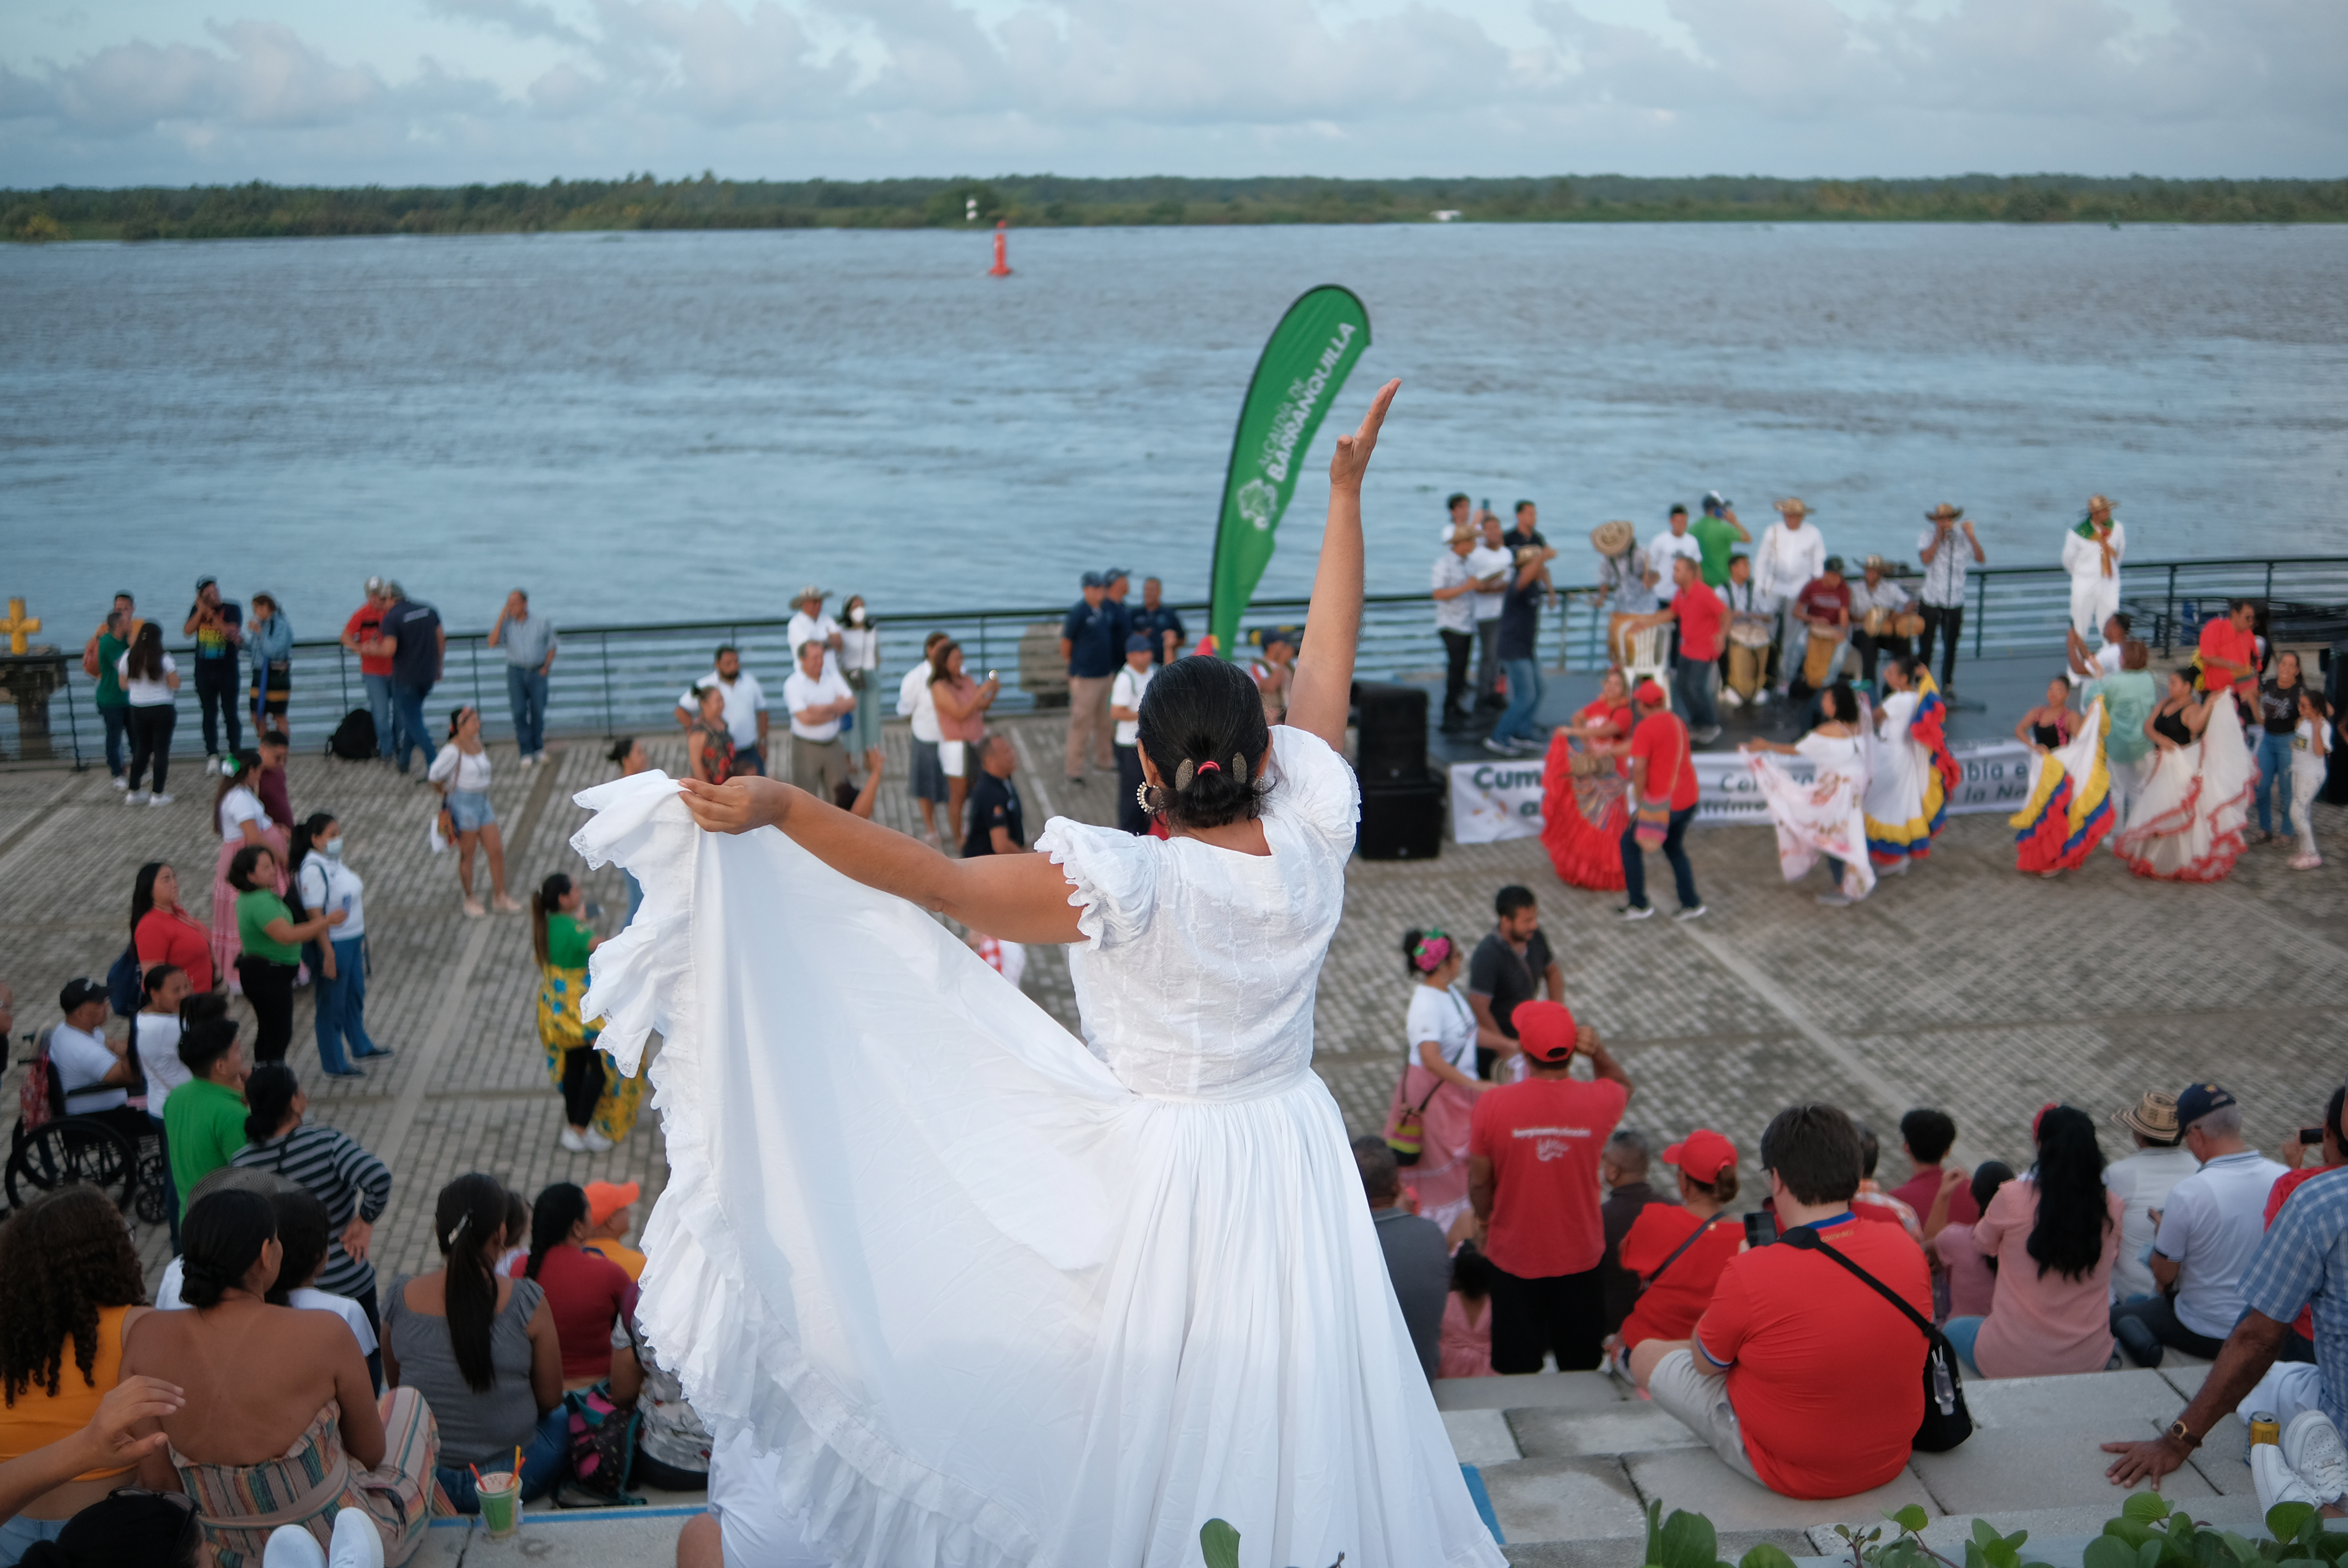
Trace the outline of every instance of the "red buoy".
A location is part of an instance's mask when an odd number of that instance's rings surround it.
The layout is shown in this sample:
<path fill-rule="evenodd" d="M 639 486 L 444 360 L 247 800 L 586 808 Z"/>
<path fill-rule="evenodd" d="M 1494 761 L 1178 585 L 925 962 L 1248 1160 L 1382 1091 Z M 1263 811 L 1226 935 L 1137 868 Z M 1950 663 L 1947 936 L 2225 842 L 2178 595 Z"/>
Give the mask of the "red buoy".
<path fill-rule="evenodd" d="M 1007 265 L 1006 251 L 1006 238 L 1007 220 L 999 220 L 994 238 L 994 264 L 987 275 L 994 277 L 1006 277 L 1012 275 L 1012 269 Z"/>

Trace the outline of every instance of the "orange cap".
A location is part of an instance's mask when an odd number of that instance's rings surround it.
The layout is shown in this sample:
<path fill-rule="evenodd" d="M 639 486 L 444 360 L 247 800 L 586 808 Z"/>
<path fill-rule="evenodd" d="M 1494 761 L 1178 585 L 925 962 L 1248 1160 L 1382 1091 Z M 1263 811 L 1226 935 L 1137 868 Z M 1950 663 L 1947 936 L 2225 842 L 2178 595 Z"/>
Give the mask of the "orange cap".
<path fill-rule="evenodd" d="M 583 1188 L 590 1208 L 591 1225 L 601 1225 L 620 1211 L 634 1204 L 641 1195 L 641 1184 L 635 1182 L 618 1184 L 591 1180 Z"/>

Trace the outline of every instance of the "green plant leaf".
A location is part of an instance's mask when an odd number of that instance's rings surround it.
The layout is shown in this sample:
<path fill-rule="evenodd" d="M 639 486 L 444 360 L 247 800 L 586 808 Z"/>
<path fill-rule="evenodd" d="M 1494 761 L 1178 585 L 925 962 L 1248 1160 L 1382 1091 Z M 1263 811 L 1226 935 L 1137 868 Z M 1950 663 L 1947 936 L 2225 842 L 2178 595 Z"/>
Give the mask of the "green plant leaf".
<path fill-rule="evenodd" d="M 2143 1543 L 2137 1550 L 2137 1568 L 2159 1568 L 2164 1556 L 2169 1550 L 2169 1543 L 2164 1539 L 2157 1536 Z"/>
<path fill-rule="evenodd" d="M 1238 1568 L 1241 1535 L 1238 1531 L 1225 1521 L 1216 1517 L 1201 1527 L 1200 1537 L 1203 1558 L 1208 1568 Z"/>
<path fill-rule="evenodd" d="M 2128 1519 L 2149 1522 L 2168 1518 L 2171 1511 L 2168 1502 L 2157 1491 L 2131 1492 L 2123 1501 L 2122 1515 Z"/>
<path fill-rule="evenodd" d="M 1899 1525 L 1904 1530 L 1913 1532 L 1921 1532 L 1929 1523 L 1929 1515 L 1921 1505 L 1911 1503 L 1894 1511 L 1887 1511 L 1884 1517 Z"/>
<path fill-rule="evenodd" d="M 2316 1511 L 2309 1504 L 2295 1501 L 2280 1503 L 2268 1511 L 2264 1520 L 2274 1541 L 2281 1542 L 2292 1541 L 2308 1521 L 2316 1517 Z"/>
<path fill-rule="evenodd" d="M 1768 1542 L 1762 1542 L 1752 1547 L 1738 1562 L 1737 1568 L 1793 1568 L 1793 1559 L 1780 1548 Z"/>
<path fill-rule="evenodd" d="M 2212 1532 L 2224 1549 L 2239 1563 L 2248 1565 L 2261 1562 L 2260 1554 L 2257 1547 L 2246 1538 L 2230 1530 Z"/>
<path fill-rule="evenodd" d="M 1660 1562 L 1661 1501 L 1649 1501 L 1645 1510 L 1645 1546 L 1643 1563 L 1648 1568 L 1656 1568 Z"/>
<path fill-rule="evenodd" d="M 1716 1533 L 1710 1521 L 1701 1514 L 1675 1510 L 1664 1520 L 1659 1538 L 1660 1550 L 1655 1558 L 1656 1568 L 1712 1568 L 1718 1557 Z"/>
<path fill-rule="evenodd" d="M 1972 1521 L 1970 1532 L 1972 1540 L 1984 1549 L 2003 1543 L 2003 1537 L 1983 1520 L 1977 1518 Z"/>
<path fill-rule="evenodd" d="M 2108 1532 L 2089 1542 L 2084 1551 L 2082 1558 L 2082 1568 L 2137 1568 L 2137 1561 L 2135 1546 L 2124 1538 Z"/>
<path fill-rule="evenodd" d="M 2016 1548 L 2001 1541 L 1981 1552 L 1989 1568 L 2019 1568 L 2020 1553 Z"/>

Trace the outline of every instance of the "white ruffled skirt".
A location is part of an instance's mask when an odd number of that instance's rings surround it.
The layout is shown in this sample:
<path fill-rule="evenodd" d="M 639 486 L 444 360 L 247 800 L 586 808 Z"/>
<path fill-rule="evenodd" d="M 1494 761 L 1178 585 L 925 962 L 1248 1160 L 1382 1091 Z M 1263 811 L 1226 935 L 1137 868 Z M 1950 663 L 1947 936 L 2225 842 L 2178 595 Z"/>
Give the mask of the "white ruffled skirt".
<path fill-rule="evenodd" d="M 602 1042 L 631 1067 L 651 1029 L 664 1037 L 652 1076 L 673 1170 L 648 1227 L 640 1323 L 721 1441 L 746 1430 L 779 1461 L 781 1496 L 840 1568 L 1048 1563 L 1056 1568 L 1197 1568 L 1200 1526 L 1218 1516 L 1238 1528 L 1249 1568 L 1415 1568 L 1503 1563 L 1471 1501 L 1396 1307 L 1336 1106 L 1312 1072 L 1251 1100 L 1195 1102 L 1133 1095 L 1073 1037 L 924 913 L 835 874 L 772 828 L 729 839 L 694 829 L 667 779 L 646 774 L 580 795 L 598 815 L 573 842 L 592 863 L 619 860 L 646 889 L 637 920 L 596 953 L 587 1008 L 606 1019 Z"/>

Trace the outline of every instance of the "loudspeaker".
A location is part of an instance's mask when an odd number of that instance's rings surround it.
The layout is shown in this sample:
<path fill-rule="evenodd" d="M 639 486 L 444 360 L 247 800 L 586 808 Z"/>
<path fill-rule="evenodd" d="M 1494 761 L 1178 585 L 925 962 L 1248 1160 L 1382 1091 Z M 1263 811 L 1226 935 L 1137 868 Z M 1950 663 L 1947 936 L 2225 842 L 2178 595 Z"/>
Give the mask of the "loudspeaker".
<path fill-rule="evenodd" d="M 1422 779 L 1426 772 L 1427 692 L 1414 686 L 1386 683 L 1356 683 L 1354 693 L 1357 714 L 1357 772 L 1365 788 L 1375 782 L 1398 782 Z"/>
<path fill-rule="evenodd" d="M 1357 846 L 1359 854 L 1367 860 L 1429 859 L 1438 856 L 1444 832 L 1445 781 L 1438 775 L 1423 775 L 1416 780 L 1385 783 L 1364 779 Z M 1423 716 L 1425 693 L 1420 693 Z"/>

